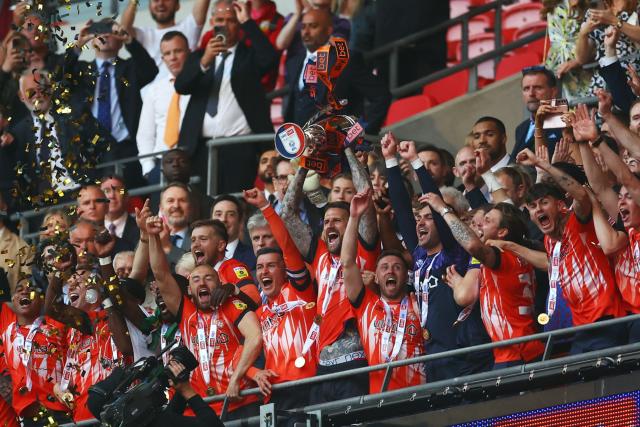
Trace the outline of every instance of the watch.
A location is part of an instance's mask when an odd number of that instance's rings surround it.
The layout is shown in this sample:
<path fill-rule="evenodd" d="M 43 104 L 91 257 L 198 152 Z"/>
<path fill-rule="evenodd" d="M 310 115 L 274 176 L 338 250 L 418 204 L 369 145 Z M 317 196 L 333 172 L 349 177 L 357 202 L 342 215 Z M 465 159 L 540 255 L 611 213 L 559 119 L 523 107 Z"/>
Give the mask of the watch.
<path fill-rule="evenodd" d="M 621 20 L 623 19 L 618 18 L 617 23 L 616 22 L 615 27 L 619 30 L 621 30 L 624 23 L 625 22 Z"/>
<path fill-rule="evenodd" d="M 447 213 L 453 213 L 453 209 L 449 207 L 445 207 L 440 213 L 440 214 L 443 218 Z"/>

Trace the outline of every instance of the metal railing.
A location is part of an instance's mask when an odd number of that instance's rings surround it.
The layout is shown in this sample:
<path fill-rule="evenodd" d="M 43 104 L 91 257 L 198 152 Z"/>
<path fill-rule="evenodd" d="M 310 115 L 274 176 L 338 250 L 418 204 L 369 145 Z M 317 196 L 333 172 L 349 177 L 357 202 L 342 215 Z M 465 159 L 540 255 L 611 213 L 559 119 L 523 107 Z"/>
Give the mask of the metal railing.
<path fill-rule="evenodd" d="M 375 394 L 375 398 L 385 396 L 389 393 L 405 393 L 416 389 L 428 387 L 435 388 L 453 385 L 463 385 L 473 381 L 503 376 L 510 373 L 524 372 L 528 370 L 538 370 L 546 366 L 551 366 L 567 364 L 599 355 L 624 352 L 640 352 L 640 343 L 636 343 L 579 354 L 550 359 L 554 343 L 554 339 L 580 332 L 591 331 L 615 325 L 623 325 L 640 320 L 640 314 L 596 322 L 589 324 L 534 334 L 506 340 L 451 350 L 377 365 L 369 366 L 277 384 L 272 385 L 272 391 L 281 391 L 304 385 L 317 384 L 326 381 L 346 378 L 361 374 L 385 370 L 381 391 Z M 526 343 L 533 341 L 544 341 L 545 349 L 540 361 L 502 369 L 485 372 L 392 391 L 387 390 L 393 369 L 418 363 L 423 363 L 450 357 L 457 357 L 479 352 L 493 350 L 497 348 Z M 316 411 L 335 406 L 337 402 L 355 402 L 362 401 L 368 397 L 363 396 L 324 404 L 305 407 L 303 412 Z M 223 407 L 220 417 L 225 420 L 228 404 L 228 398 L 224 394 L 203 398 L 206 403 L 223 401 Z M 261 395 L 258 387 L 241 391 L 239 396 Z M 88 420 L 77 424 L 79 426 L 95 425 L 98 420 Z M 68 424 L 61 427 L 70 427 L 76 424 Z"/>

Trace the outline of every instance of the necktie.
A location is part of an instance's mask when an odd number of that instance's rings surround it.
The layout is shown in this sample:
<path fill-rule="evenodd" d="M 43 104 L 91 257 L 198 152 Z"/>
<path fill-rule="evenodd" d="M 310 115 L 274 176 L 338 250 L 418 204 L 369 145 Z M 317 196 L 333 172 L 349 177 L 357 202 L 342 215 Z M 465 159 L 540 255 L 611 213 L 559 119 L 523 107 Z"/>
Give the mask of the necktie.
<path fill-rule="evenodd" d="M 98 82 L 98 116 L 97 118 L 100 124 L 111 133 L 112 128 L 111 117 L 111 105 L 110 82 L 110 68 L 111 64 L 107 61 L 102 64 L 102 68 Z"/>
<path fill-rule="evenodd" d="M 215 70 L 212 90 L 208 100 L 206 111 L 213 118 L 217 113 L 218 107 L 219 93 L 223 75 L 224 73 L 225 62 L 230 52 L 223 52 L 222 55 L 222 59 L 220 64 L 216 70 Z"/>
<path fill-rule="evenodd" d="M 178 242 L 181 237 L 180 235 L 175 234 L 170 236 L 170 240 L 173 246 L 179 247 L 178 246 Z"/>
<path fill-rule="evenodd" d="M 112 236 L 116 236 L 116 225 L 113 223 L 111 223 L 108 228 L 109 232 Z"/>
<path fill-rule="evenodd" d="M 49 138 L 47 136 L 47 122 L 45 119 L 41 119 L 39 123 L 40 123 L 40 128 L 39 132 L 40 140 L 39 139 L 40 144 L 39 155 L 39 163 L 44 166 L 48 166 L 48 162 L 50 157 Z"/>
<path fill-rule="evenodd" d="M 532 121 L 530 121 L 530 125 L 525 139 L 525 144 L 530 140 L 534 133 L 535 129 L 535 123 L 532 119 Z"/>
<path fill-rule="evenodd" d="M 179 103 L 180 96 L 175 90 L 170 102 L 167 114 L 164 138 L 165 145 L 170 149 L 174 147 L 177 144 L 179 136 L 180 108 Z M 171 79 L 172 84 L 175 79 Z"/>

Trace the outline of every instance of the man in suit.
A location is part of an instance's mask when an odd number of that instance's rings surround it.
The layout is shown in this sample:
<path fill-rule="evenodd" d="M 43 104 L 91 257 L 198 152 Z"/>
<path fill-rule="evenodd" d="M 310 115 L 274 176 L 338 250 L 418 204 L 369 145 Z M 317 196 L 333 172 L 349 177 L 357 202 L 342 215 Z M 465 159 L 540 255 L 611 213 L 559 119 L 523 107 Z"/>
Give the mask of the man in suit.
<path fill-rule="evenodd" d="M 178 182 L 172 182 L 161 193 L 159 214 L 164 220 L 167 226 L 166 232 L 161 233 L 160 237 L 163 248 L 173 268 L 183 254 L 190 251 L 191 247 L 191 230 L 188 228 L 191 221 L 192 210 L 190 193 L 188 188 L 185 184 Z"/>
<path fill-rule="evenodd" d="M 20 209 L 56 203 L 63 199 L 68 199 L 70 191 L 77 188 L 82 184 L 96 179 L 95 166 L 114 141 L 111 136 L 102 128 L 88 110 L 82 108 L 82 104 L 72 107 L 64 103 L 52 109 L 52 98 L 60 100 L 68 82 L 59 81 L 55 86 L 53 95 L 48 73 L 36 70 L 25 74 L 20 78 L 20 97 L 32 114 L 25 117 L 8 130 L 16 147 L 17 193 L 20 197 Z"/>
<path fill-rule="evenodd" d="M 206 188 L 208 150 L 205 143 L 208 139 L 255 133 L 267 133 L 273 131 L 270 115 L 269 105 L 260 82 L 262 76 L 277 66 L 278 54 L 250 16 L 246 3 L 218 0 L 214 5 L 213 24 L 221 30 L 220 36 L 212 37 L 205 47 L 190 54 L 175 82 L 176 91 L 181 94 L 190 94 L 191 98 L 180 131 L 178 145 L 188 152 L 195 170 L 201 178 L 200 188 Z M 261 152 L 259 144 L 248 144 L 225 146 L 218 148 L 218 170 L 212 172 L 217 174 L 220 192 L 227 193 L 253 187 L 257 162 L 257 155 Z M 250 47 L 239 38 L 243 32 Z"/>
<path fill-rule="evenodd" d="M 127 210 L 129 200 L 123 177 L 113 175 L 111 176 L 102 178 L 100 187 L 107 198 L 109 202 L 104 221 L 105 227 L 109 230 L 110 234 L 122 240 L 128 250 L 135 250 L 139 240 L 140 232 L 138 228 L 134 217 L 130 215 Z"/>
<path fill-rule="evenodd" d="M 515 159 L 518 153 L 526 148 L 534 150 L 535 115 L 542 100 L 549 100 L 557 98 L 558 93 L 557 84 L 557 80 L 553 72 L 541 66 L 523 68 L 521 86 L 523 101 L 527 109 L 530 113 L 530 118 L 526 119 L 517 126 L 515 132 L 515 144 L 510 158 Z M 543 131 L 549 150 L 549 158 L 551 158 L 555 149 L 555 144 L 559 141 L 562 136 L 561 129 L 548 129 Z"/>
<path fill-rule="evenodd" d="M 91 20 L 81 29 L 75 49 L 70 50 L 71 55 L 75 54 L 69 64 L 73 68 L 74 78 L 78 79 L 78 84 L 73 93 L 74 98 L 81 100 L 92 99 L 91 111 L 103 127 L 108 130 L 117 142 L 105 156 L 106 162 L 139 155 L 135 138 L 137 133 L 142 104 L 140 89 L 152 81 L 158 72 L 158 68 L 143 46 L 111 19 L 99 21 L 107 26 L 111 22 L 113 32 L 102 34 L 92 34 Z M 129 189 L 145 185 L 139 162 L 129 162 L 123 166 L 123 176 Z M 96 59 L 90 63 L 77 60 L 83 46 L 91 40 L 95 51 Z M 119 58 L 118 54 L 123 44 L 131 56 L 126 59 Z M 107 174 L 113 171 L 106 170 L 102 172 Z"/>
<path fill-rule="evenodd" d="M 244 215 L 244 211 L 238 199 L 230 195 L 222 195 L 215 199 L 213 208 L 211 218 L 219 220 L 225 225 L 228 235 L 228 241 L 226 246 L 225 259 L 234 259 L 247 265 L 251 270 L 255 270 L 256 258 L 251 246 L 245 244 L 239 239 L 243 231 Z"/>
<path fill-rule="evenodd" d="M 33 252 L 30 246 L 24 240 L 7 228 L 5 224 L 7 208 L 7 206 L 1 194 L 0 197 L 0 255 L 0 281 L 5 276 L 12 294 L 20 278 L 30 273 L 33 257 Z"/>
<path fill-rule="evenodd" d="M 330 12 L 322 9 L 311 9 L 303 15 L 301 33 L 306 52 L 288 62 L 287 80 L 290 90 L 283 106 L 283 114 L 286 121 L 304 125 L 322 107 L 327 105 L 327 87 L 319 81 L 315 73 L 309 73 L 307 69 L 314 69 L 316 65 L 317 49 L 328 43 L 333 30 Z M 364 122 L 364 130 L 370 134 L 377 134 L 385 118 L 391 99 L 387 86 L 365 66 L 361 55 L 356 52 L 351 52 L 348 64 L 335 82 L 333 93 L 337 101 L 346 100 L 347 104 L 339 113 L 359 116 Z M 365 100 L 369 102 L 365 109 Z"/>

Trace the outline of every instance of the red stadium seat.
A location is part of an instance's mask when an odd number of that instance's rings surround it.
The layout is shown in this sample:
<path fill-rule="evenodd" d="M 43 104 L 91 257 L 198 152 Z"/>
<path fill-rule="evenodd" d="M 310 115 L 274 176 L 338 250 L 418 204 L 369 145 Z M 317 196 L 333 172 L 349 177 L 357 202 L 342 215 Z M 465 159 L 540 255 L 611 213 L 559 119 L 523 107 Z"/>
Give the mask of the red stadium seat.
<path fill-rule="evenodd" d="M 461 24 L 459 24 L 449 28 L 447 32 L 448 56 L 449 59 L 454 59 L 462 37 L 462 28 Z M 473 36 L 487 33 L 485 32 L 491 28 L 490 18 L 484 15 L 479 15 L 469 20 L 469 39 Z"/>
<path fill-rule="evenodd" d="M 394 101 L 390 106 L 386 117 L 385 126 L 388 126 L 431 108 L 437 104 L 433 99 L 425 95 L 416 95 Z"/>
<path fill-rule="evenodd" d="M 493 34 L 481 34 L 469 38 L 468 55 L 469 58 L 473 58 L 494 50 L 495 48 L 495 40 Z M 478 76 L 487 79 L 494 79 L 493 61 L 487 61 L 478 65 Z M 461 44 L 458 47 L 456 60 L 461 61 L 462 57 Z"/>
<path fill-rule="evenodd" d="M 540 62 L 538 55 L 534 53 L 522 53 L 503 57 L 496 69 L 496 80 L 500 80 L 520 72 L 523 68 L 539 64 Z"/>
<path fill-rule="evenodd" d="M 507 43 L 514 39 L 514 33 L 518 29 L 533 23 L 538 23 L 542 22 L 545 26 L 546 24 L 540 17 L 540 11 L 543 6 L 539 3 L 522 3 L 503 8 L 502 13 L 502 23 L 504 43 Z"/>
<path fill-rule="evenodd" d="M 470 1 L 468 0 L 450 0 L 450 18 L 454 18 L 464 14 L 464 13 L 468 12 Z"/>
<path fill-rule="evenodd" d="M 469 72 L 468 70 L 463 70 L 447 77 L 441 79 L 435 82 L 428 84 L 423 87 L 423 94 L 431 97 L 439 104 L 443 103 L 449 100 L 453 99 L 466 93 L 468 88 Z"/>
<path fill-rule="evenodd" d="M 518 40 L 529 35 L 546 30 L 546 23 L 542 22 L 527 24 L 521 28 L 517 29 L 513 35 L 513 40 Z M 546 53 L 545 50 L 545 43 L 546 37 L 545 37 L 528 44 L 516 50 L 516 52 L 529 52 L 536 53 L 539 57 L 541 62 L 542 62 Z M 547 40 L 546 45 L 547 51 L 549 46 L 549 42 Z"/>

